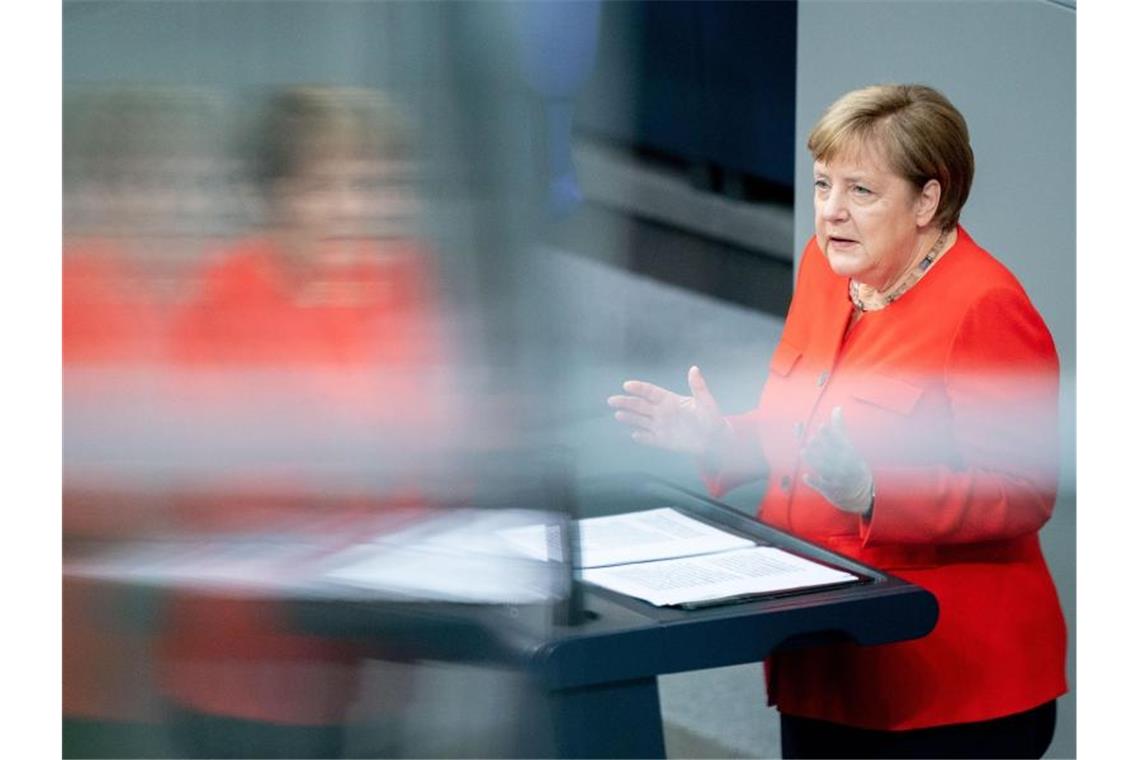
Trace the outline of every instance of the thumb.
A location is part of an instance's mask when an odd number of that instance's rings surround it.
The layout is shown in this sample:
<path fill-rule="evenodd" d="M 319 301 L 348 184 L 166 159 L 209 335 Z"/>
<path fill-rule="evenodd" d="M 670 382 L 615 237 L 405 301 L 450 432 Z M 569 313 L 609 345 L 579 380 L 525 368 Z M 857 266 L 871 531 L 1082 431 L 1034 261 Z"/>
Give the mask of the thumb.
<path fill-rule="evenodd" d="M 696 400 L 703 405 L 710 405 L 715 406 L 716 402 L 708 388 L 708 387 L 698 366 L 694 365 L 689 369 L 688 376 L 688 382 L 691 393 Z"/>
<path fill-rule="evenodd" d="M 843 439 L 847 438 L 846 426 L 841 406 L 835 406 L 832 411 L 831 418 L 831 426 L 836 434 Z"/>

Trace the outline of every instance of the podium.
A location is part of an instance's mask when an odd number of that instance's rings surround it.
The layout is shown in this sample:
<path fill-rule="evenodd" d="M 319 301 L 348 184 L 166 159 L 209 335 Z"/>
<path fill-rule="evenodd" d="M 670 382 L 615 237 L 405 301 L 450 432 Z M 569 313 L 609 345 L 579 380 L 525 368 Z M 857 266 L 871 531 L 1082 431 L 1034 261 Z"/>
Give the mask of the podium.
<path fill-rule="evenodd" d="M 693 610 L 662 608 L 591 585 L 582 585 L 576 624 L 558 623 L 540 611 L 510 606 L 325 600 L 298 600 L 293 606 L 295 624 L 309 632 L 395 646 L 417 658 L 500 665 L 519 669 L 527 675 L 523 712 L 513 717 L 518 727 L 518 757 L 665 757 L 657 678 L 661 675 L 761 661 L 777 648 L 813 645 L 843 640 L 871 646 L 922 637 L 933 629 L 939 613 L 934 595 L 914 585 L 764 525 L 716 501 L 657 479 L 637 475 L 590 479 L 578 484 L 578 502 L 582 518 L 668 506 L 721 528 L 861 576 L 866 582 L 843 587 L 768 597 Z"/>

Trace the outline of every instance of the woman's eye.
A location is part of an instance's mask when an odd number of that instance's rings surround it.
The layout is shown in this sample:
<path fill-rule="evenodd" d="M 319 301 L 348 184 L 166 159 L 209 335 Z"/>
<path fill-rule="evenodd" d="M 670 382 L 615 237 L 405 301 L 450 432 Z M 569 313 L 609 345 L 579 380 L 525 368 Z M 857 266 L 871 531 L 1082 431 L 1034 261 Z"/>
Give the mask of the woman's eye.
<path fill-rule="evenodd" d="M 858 195 L 869 195 L 873 192 L 869 188 L 859 185 L 853 186 L 853 192 Z"/>
<path fill-rule="evenodd" d="M 817 179 L 814 183 L 815 188 L 821 190 L 825 190 L 829 187 L 827 182 L 821 179 Z"/>

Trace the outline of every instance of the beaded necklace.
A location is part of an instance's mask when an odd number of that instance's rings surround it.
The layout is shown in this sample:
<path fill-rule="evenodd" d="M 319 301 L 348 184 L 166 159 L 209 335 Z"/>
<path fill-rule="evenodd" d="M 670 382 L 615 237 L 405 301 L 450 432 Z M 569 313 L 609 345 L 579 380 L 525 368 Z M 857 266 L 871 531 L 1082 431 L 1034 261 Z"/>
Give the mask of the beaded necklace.
<path fill-rule="evenodd" d="M 944 246 L 950 230 L 943 230 L 927 255 L 888 293 L 881 293 L 871 286 L 851 280 L 849 286 L 849 296 L 852 303 L 858 311 L 863 312 L 881 310 L 899 298 L 919 281 L 944 252 Z"/>

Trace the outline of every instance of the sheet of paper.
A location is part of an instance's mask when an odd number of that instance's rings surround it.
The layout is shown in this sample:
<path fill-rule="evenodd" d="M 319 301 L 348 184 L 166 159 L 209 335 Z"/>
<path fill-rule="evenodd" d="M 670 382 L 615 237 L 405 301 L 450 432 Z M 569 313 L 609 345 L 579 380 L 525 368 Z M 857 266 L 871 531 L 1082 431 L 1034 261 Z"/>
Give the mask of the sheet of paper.
<path fill-rule="evenodd" d="M 525 604 L 551 602 L 562 596 L 565 579 L 558 567 L 518 554 L 501 536 L 505 531 L 532 528 L 541 529 L 550 516 L 543 513 L 521 510 L 490 510 L 456 509 L 397 532 L 381 535 L 342 552 L 330 560 L 319 581 L 345 590 L 354 589 L 364 597 L 471 603 Z"/>
<path fill-rule="evenodd" d="M 246 594 L 282 594 L 296 591 L 305 584 L 304 569 L 327 553 L 327 547 L 320 542 L 298 535 L 265 535 L 256 536 L 192 536 L 138 541 L 124 544 L 94 556 L 64 561 L 64 573 L 72 577 L 84 577 L 106 581 L 173 588 L 192 588 L 217 592 L 231 591 Z"/>
<path fill-rule="evenodd" d="M 583 580 L 661 606 L 711 601 L 857 581 L 857 576 L 807 560 L 774 547 L 760 546 L 715 554 L 583 570 Z"/>
<path fill-rule="evenodd" d="M 685 515 L 672 508 L 664 508 L 579 520 L 581 567 L 591 568 L 720 552 L 754 545 L 753 541 L 714 527 Z M 528 557 L 548 560 L 549 532 L 546 526 L 535 525 L 503 532 L 504 539 Z"/>
<path fill-rule="evenodd" d="M 396 521 L 392 530 L 362 533 L 348 542 L 342 536 L 332 543 L 325 537 L 302 534 L 252 534 L 169 538 L 124 544 L 91 556 L 67 560 L 63 571 L 69 576 L 151 586 L 259 596 L 317 597 L 518 604 L 545 603 L 563 596 L 567 579 L 561 567 L 522 556 L 502 539 L 500 531 L 542 524 L 558 517 L 531 510 L 448 509 Z"/>

